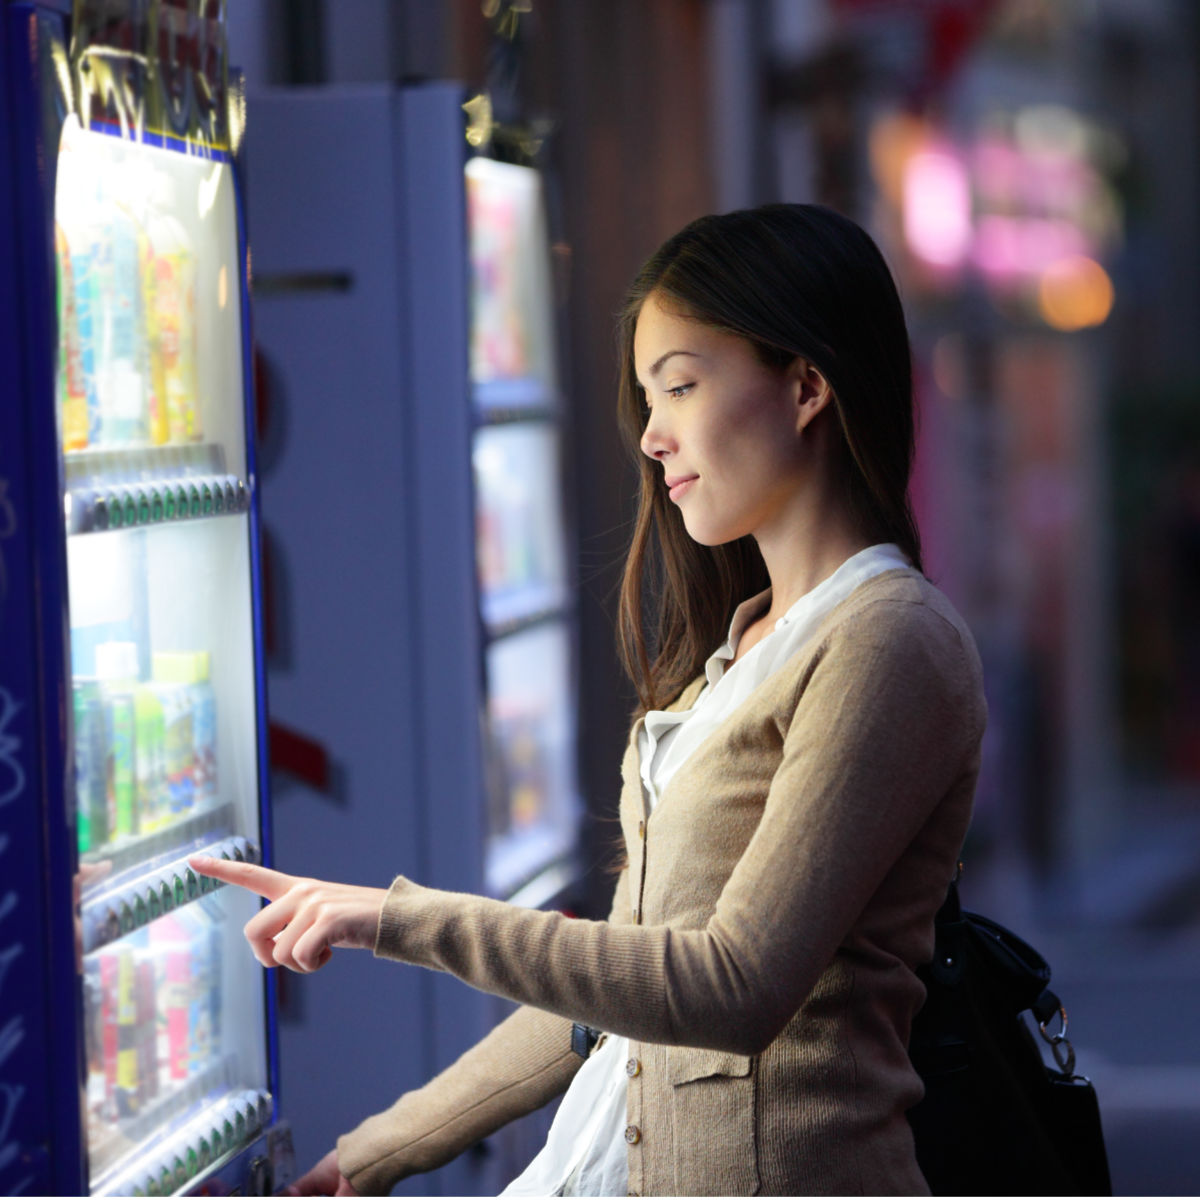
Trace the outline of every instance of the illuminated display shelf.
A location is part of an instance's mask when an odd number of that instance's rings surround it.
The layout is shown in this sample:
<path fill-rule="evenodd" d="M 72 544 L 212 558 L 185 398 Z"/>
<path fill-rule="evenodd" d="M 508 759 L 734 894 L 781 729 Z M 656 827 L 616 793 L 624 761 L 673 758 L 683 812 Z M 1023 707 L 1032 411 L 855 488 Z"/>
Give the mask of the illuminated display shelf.
<path fill-rule="evenodd" d="M 182 1188 L 201 1172 L 232 1157 L 259 1134 L 270 1122 L 272 1107 L 271 1093 L 260 1089 L 230 1088 L 228 1079 L 235 1074 L 228 1057 L 213 1064 L 130 1119 L 122 1121 L 107 1134 L 95 1131 L 92 1160 L 103 1164 L 93 1185 L 93 1195 L 170 1195 Z M 142 1143 L 164 1128 L 169 1131 L 146 1149 L 139 1149 L 132 1161 L 120 1154 L 116 1147 Z"/>
<path fill-rule="evenodd" d="M 82 940 L 84 953 L 90 953 L 136 930 L 147 926 L 159 917 L 213 892 L 222 886 L 220 882 L 198 874 L 186 863 L 189 855 L 202 854 L 228 861 L 259 862 L 258 848 L 246 838 L 228 835 L 214 837 L 207 835 L 176 842 L 174 850 L 100 881 L 95 891 L 84 897 L 82 905 Z M 231 812 L 230 806 L 224 806 L 223 812 Z"/>
<path fill-rule="evenodd" d="M 506 637 L 547 621 L 569 615 L 570 607 L 566 588 L 555 582 L 484 591 L 480 600 L 488 640 Z"/>
<path fill-rule="evenodd" d="M 249 508 L 249 489 L 245 480 L 226 472 L 223 449 L 218 445 L 202 444 L 188 446 L 87 450 L 65 455 L 66 478 L 65 511 L 67 533 L 75 535 L 245 513 Z"/>
<path fill-rule="evenodd" d="M 557 416 L 560 408 L 558 395 L 542 379 L 534 377 L 500 378 L 471 383 L 472 399 L 477 421 L 482 424 L 496 424 L 529 419 L 548 419 Z"/>

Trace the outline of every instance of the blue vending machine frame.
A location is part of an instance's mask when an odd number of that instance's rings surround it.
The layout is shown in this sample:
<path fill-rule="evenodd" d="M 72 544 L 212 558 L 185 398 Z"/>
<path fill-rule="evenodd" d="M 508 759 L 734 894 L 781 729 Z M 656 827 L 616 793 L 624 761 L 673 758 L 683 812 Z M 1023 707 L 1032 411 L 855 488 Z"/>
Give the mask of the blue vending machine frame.
<path fill-rule="evenodd" d="M 65 116 L 62 100 L 43 85 L 50 43 L 69 46 L 70 0 L 5 0 L 0 16 L 0 1195 L 86 1195 L 89 1184 L 82 1093 L 86 1075 L 82 992 L 76 960 L 75 835 L 66 559 L 63 526 L 63 480 L 54 402 L 56 326 L 53 214 L 58 131 Z M 251 322 L 242 161 L 235 148 L 231 157 L 237 212 L 249 514 L 260 841 L 263 863 L 272 863 L 259 503 L 255 452 Z M 274 1101 L 271 1125 L 253 1142 L 194 1183 L 201 1192 L 266 1191 L 284 1184 L 291 1168 L 288 1129 L 280 1121 L 276 997 L 270 976 L 264 971 L 268 1086 Z"/>
<path fill-rule="evenodd" d="M 39 71 L 40 40 L 62 13 L 25 3 L 8 5 L 4 15 L 4 175 L 12 184 L 1 184 L 7 268 L 0 280 L 0 357 L 7 366 L 0 416 L 0 487 L 5 487 L 4 575 L 0 585 L 0 700 L 9 720 L 0 726 L 0 750 L 11 774 L 0 813 L 7 915 L 0 927 L 0 959 L 9 965 L 0 984 L 0 1046 L 4 1110 L 0 1115 L 0 1185 L 7 1194 L 80 1192 L 87 1189 L 79 1095 L 83 1068 L 81 1001 L 74 960 L 72 822 L 66 775 L 66 566 L 61 524 L 61 485 L 54 410 L 53 248 L 45 220 L 45 195 L 52 195 L 54 163 L 44 155 L 43 100 Z"/>

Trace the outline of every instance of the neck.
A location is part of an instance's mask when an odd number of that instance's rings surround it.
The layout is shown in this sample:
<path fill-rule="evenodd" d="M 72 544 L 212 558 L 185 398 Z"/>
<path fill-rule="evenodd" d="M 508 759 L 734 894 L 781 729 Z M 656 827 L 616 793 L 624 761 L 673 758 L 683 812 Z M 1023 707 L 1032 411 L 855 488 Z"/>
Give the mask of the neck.
<path fill-rule="evenodd" d="M 760 530 L 755 536 L 771 582 L 772 597 L 768 618 L 771 623 L 783 616 L 797 600 L 833 574 L 846 560 L 872 543 L 852 521 L 845 505 L 826 496 L 823 502 L 814 503 L 811 497 L 799 504 L 790 519 L 779 522 L 775 528 Z"/>

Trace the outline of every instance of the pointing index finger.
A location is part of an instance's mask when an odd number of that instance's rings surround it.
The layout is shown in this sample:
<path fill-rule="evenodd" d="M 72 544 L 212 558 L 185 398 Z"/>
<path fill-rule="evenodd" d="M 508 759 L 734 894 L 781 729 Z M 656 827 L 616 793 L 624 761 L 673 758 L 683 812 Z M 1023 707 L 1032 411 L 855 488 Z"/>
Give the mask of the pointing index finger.
<path fill-rule="evenodd" d="M 286 893 L 295 881 L 294 877 L 256 864 L 218 859 L 202 855 L 188 857 L 189 864 L 199 873 L 246 888 L 271 901 L 275 900 Z"/>

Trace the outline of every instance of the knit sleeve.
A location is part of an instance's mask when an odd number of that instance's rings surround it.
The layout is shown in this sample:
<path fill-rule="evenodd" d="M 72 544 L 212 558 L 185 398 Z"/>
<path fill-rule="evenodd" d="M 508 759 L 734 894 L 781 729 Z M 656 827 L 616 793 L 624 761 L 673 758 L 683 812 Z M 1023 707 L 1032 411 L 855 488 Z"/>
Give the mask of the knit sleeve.
<path fill-rule="evenodd" d="M 386 1195 L 400 1179 L 444 1165 L 472 1145 L 509 1122 L 544 1105 L 564 1091 L 584 1061 L 570 1049 L 570 1020 L 525 1006 L 516 1011 L 429 1083 L 400 1097 L 388 1110 L 370 1117 L 338 1141 L 338 1167 L 360 1195 Z M 618 879 L 612 909 L 612 921 L 629 919 L 627 870 Z"/>
<path fill-rule="evenodd" d="M 755 1054 L 765 1049 L 799 1008 L 876 890 L 955 782 L 973 767 L 985 718 L 977 664 L 952 624 L 920 604 L 885 602 L 870 605 L 833 628 L 804 681 L 757 829 L 718 898 L 713 916 L 702 930 L 569 920 L 558 914 L 522 910 L 487 898 L 434 891 L 400 877 L 393 883 L 380 922 L 376 954 L 451 972 L 473 986 L 637 1040 Z"/>

